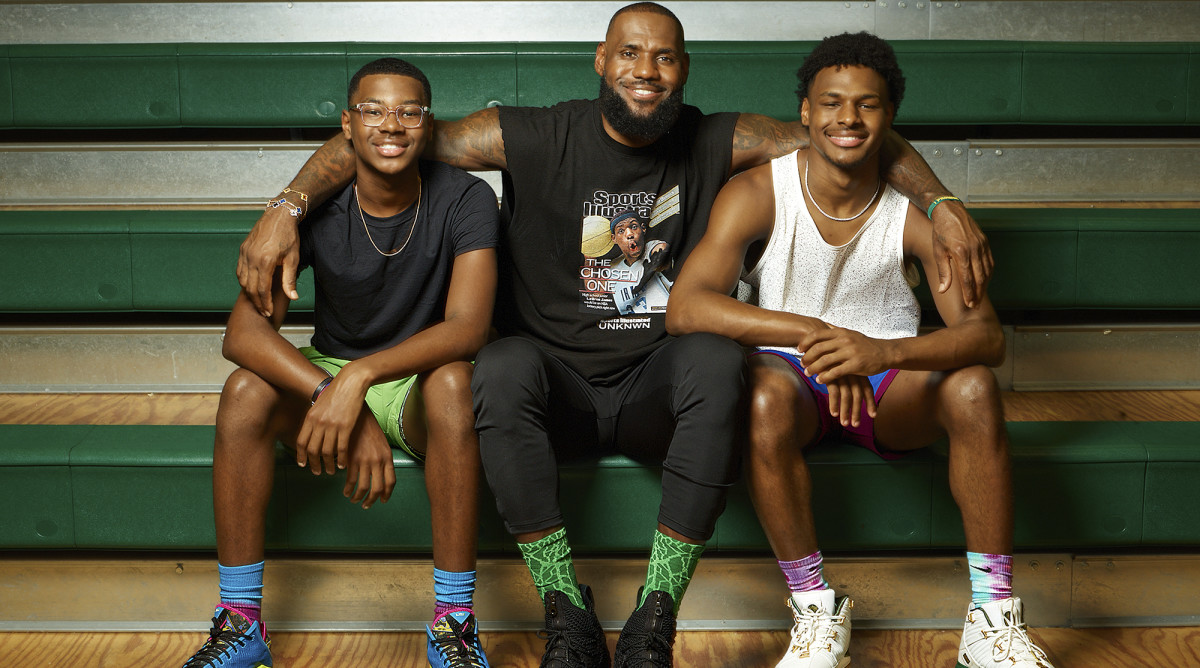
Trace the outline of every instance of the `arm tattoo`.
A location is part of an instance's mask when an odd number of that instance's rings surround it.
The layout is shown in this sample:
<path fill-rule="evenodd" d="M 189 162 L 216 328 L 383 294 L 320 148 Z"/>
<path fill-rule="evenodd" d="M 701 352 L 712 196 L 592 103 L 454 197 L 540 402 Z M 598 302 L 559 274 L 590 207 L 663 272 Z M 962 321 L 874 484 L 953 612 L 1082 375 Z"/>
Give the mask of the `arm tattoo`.
<path fill-rule="evenodd" d="M 807 147 L 809 143 L 807 131 L 799 121 L 785 123 L 762 115 L 745 113 L 740 115 L 734 131 L 733 146 L 733 168 L 738 171 L 763 163 L 801 148 Z"/>
<path fill-rule="evenodd" d="M 498 118 L 498 109 L 492 108 L 479 111 L 455 122 L 438 122 L 436 140 L 434 144 L 434 158 L 464 169 L 502 169 L 506 167 L 506 162 L 503 139 Z"/>
<path fill-rule="evenodd" d="M 325 201 L 349 184 L 355 173 L 355 156 L 349 141 L 339 134 L 319 148 L 309 159 L 289 186 L 309 195 L 309 209 Z"/>
<path fill-rule="evenodd" d="M 897 133 L 893 129 L 883 147 L 881 158 L 885 179 L 897 190 L 921 208 L 926 209 L 935 198 L 951 194 L 939 180 L 921 154 Z"/>

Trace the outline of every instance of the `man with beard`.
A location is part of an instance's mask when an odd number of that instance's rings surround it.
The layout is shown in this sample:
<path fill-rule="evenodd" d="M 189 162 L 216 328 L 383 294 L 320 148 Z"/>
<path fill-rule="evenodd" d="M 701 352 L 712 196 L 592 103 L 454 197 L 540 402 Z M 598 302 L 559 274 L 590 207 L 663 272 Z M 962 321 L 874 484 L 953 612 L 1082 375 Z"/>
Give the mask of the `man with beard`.
<path fill-rule="evenodd" d="M 610 660 L 588 587 L 577 584 L 558 500 L 558 461 L 616 452 L 662 466 L 662 496 L 646 582 L 616 644 L 616 666 L 670 665 L 677 608 L 737 473 L 735 444 L 745 380 L 742 348 L 728 339 L 703 332 L 673 339 L 666 334 L 662 314 L 620 315 L 610 294 L 614 288 L 599 260 L 576 250 L 611 230 L 588 225 L 631 209 L 644 218 L 680 261 L 700 241 L 714 196 L 730 175 L 808 144 L 805 127 L 750 114 L 705 114 L 681 101 L 689 67 L 682 26 L 670 11 L 654 3 L 637 3 L 617 10 L 595 55 L 595 70 L 602 80 L 599 100 L 573 100 L 547 108 L 489 108 L 452 123 L 438 123 L 433 157 L 467 169 L 505 169 L 499 288 L 494 322 L 502 337 L 479 352 L 472 384 L 482 459 L 499 510 L 525 558 L 546 611 L 547 644 L 542 667 L 609 667 Z M 281 263 L 286 292 L 296 298 L 290 260 L 295 226 L 288 217 L 267 212 L 243 244 L 237 275 L 250 298 L 268 312 L 271 275 Z M 949 286 L 950 259 L 939 240 L 949 239 L 965 302 L 977 302 L 992 262 L 983 237 L 958 202 L 938 207 L 934 242 L 941 255 L 943 289 Z M 348 178 L 346 150 L 335 138 L 317 153 L 289 188 L 320 200 Z M 894 159 L 888 177 L 924 204 L 947 194 L 911 147 L 893 135 Z"/>

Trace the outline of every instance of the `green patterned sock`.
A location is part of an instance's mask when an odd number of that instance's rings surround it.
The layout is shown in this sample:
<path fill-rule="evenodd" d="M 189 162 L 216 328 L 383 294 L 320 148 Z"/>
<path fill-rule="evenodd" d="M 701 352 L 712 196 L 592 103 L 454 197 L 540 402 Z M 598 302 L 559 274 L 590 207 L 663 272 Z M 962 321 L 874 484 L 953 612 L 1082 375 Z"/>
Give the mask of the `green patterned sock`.
<path fill-rule="evenodd" d="M 578 584 L 569 546 L 564 528 L 532 543 L 518 543 L 519 548 L 528 566 L 539 596 L 543 601 L 547 592 L 553 590 L 560 591 L 567 595 L 573 605 L 584 609 L 584 604 Z"/>
<path fill-rule="evenodd" d="M 664 591 L 671 595 L 674 602 L 674 614 L 678 613 L 680 604 L 705 546 L 686 543 L 656 531 L 653 543 L 645 587 L 638 603 L 639 607 L 643 604 L 648 594 L 653 591 Z"/>

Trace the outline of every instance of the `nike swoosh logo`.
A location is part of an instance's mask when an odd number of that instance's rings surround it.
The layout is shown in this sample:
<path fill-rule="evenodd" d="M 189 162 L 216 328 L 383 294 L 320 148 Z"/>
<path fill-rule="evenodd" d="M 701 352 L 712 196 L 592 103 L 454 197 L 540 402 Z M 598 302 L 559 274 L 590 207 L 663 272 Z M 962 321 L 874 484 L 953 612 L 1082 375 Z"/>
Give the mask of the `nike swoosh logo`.
<path fill-rule="evenodd" d="M 970 567 L 985 573 L 991 573 L 992 571 L 991 567 L 983 567 L 973 566 L 973 565 Z"/>

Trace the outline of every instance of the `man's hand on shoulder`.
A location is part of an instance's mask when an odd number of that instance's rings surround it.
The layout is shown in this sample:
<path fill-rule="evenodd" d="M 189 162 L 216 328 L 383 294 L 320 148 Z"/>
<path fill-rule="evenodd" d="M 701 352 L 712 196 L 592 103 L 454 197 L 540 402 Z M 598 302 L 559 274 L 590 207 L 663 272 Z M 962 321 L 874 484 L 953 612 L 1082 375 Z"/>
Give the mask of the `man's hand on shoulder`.
<path fill-rule="evenodd" d="M 274 207 L 265 211 L 240 246 L 236 274 L 241 287 L 257 311 L 265 317 L 270 317 L 272 313 L 272 282 L 276 267 L 282 266 L 282 286 L 289 299 L 297 300 L 296 277 L 299 260 L 299 247 L 296 218 L 285 207 Z"/>
<path fill-rule="evenodd" d="M 948 200 L 937 204 L 933 211 L 933 246 L 938 272 L 938 293 L 945 293 L 957 278 L 964 304 L 969 308 L 974 308 L 981 303 L 993 270 L 994 262 L 988 240 L 959 200 Z"/>

